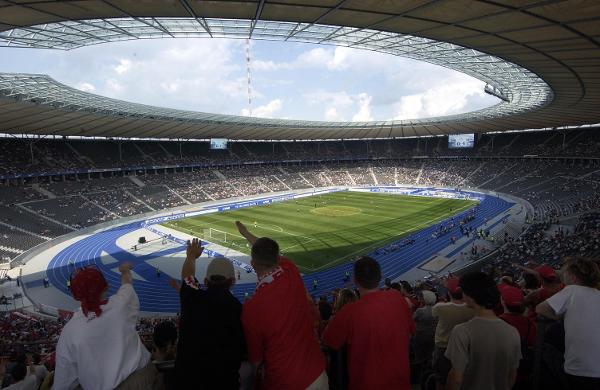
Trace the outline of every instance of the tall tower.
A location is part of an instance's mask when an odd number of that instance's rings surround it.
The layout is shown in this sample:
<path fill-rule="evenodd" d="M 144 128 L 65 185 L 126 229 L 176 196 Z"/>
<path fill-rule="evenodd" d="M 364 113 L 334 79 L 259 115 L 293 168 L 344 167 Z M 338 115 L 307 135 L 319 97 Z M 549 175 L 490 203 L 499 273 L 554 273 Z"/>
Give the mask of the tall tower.
<path fill-rule="evenodd" d="M 251 68 L 250 45 L 250 40 L 248 37 L 246 40 L 246 57 L 247 79 L 247 87 L 248 109 L 248 116 L 252 116 L 252 101 L 251 78 Z"/>

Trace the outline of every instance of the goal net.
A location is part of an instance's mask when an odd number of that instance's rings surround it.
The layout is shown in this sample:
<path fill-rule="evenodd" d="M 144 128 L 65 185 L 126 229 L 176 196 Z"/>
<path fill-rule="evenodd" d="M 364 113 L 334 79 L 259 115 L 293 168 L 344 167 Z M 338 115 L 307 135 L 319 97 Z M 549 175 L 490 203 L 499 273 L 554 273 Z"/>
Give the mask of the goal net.
<path fill-rule="evenodd" d="M 204 238 L 205 240 L 217 243 L 227 243 L 227 247 L 236 247 L 241 245 L 246 242 L 242 236 L 217 229 L 213 228 L 204 229 Z"/>
<path fill-rule="evenodd" d="M 207 239 L 214 241 L 221 242 L 227 242 L 231 240 L 231 234 L 228 233 L 224 231 L 213 228 L 207 228 L 209 229 L 204 229 L 204 238 Z"/>

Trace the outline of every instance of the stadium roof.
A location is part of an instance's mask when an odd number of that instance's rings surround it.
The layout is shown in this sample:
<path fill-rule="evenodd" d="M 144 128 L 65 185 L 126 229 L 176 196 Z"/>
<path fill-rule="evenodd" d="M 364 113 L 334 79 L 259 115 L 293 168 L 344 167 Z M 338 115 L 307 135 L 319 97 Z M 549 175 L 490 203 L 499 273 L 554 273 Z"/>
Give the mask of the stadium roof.
<path fill-rule="evenodd" d="M 130 103 L 86 93 L 66 86 L 44 75 L 0 74 L 0 132 L 95 136 L 189 138 L 224 137 L 234 139 L 305 139 L 394 137 L 511 130 L 600 123 L 600 3 L 575 1 L 522 1 L 517 7 L 506 1 L 418 0 L 400 2 L 369 0 L 150 1 L 40 1 L 0 1 L 0 46 L 65 49 L 108 42 L 135 39 L 183 37 L 218 37 L 284 40 L 338 45 L 377 51 L 426 61 L 464 72 L 486 82 L 490 91 L 503 100 L 492 107 L 465 114 L 416 120 L 365 122 L 328 122 L 253 118 L 175 110 Z"/>

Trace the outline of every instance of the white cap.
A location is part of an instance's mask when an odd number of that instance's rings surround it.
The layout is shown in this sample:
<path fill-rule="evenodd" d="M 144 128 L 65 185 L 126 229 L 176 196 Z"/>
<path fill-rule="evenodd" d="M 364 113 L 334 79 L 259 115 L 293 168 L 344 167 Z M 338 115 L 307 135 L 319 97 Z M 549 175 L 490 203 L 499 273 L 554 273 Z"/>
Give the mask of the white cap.
<path fill-rule="evenodd" d="M 206 272 L 206 278 L 209 279 L 214 275 L 219 275 L 224 277 L 227 279 L 234 279 L 235 277 L 234 272 L 234 268 L 230 260 L 224 257 L 215 258 L 208 264 Z"/>

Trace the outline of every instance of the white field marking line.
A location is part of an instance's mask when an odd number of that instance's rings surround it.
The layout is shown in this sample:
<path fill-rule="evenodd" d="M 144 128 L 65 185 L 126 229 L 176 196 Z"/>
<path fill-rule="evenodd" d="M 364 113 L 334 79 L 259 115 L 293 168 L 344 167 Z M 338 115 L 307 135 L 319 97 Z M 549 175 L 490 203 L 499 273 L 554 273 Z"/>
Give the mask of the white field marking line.
<path fill-rule="evenodd" d="M 307 241 L 302 242 L 294 245 L 288 246 L 290 247 L 283 248 L 280 250 L 282 253 L 289 250 L 289 249 L 302 245 L 304 245 L 316 240 L 316 238 L 312 238 Z"/>
<path fill-rule="evenodd" d="M 307 267 L 302 267 L 306 269 L 310 269 L 310 272 L 315 272 L 327 267 L 329 267 L 333 264 L 335 264 L 356 254 L 364 251 L 370 248 L 382 245 L 381 243 L 374 243 L 376 244 L 371 244 L 363 248 L 339 258 L 331 261 L 319 267 L 315 268 Z M 401 235 L 408 232 L 417 230 L 423 227 L 431 224 L 432 222 L 442 220 L 448 217 L 450 214 L 443 215 L 445 216 L 435 218 L 414 227 L 401 231 L 397 236 Z M 472 207 L 475 205 L 468 205 L 463 206 L 451 215 L 456 215 L 468 207 Z"/>
<path fill-rule="evenodd" d="M 346 213 L 350 210 L 344 209 L 342 209 L 328 206 L 326 207 L 322 207 L 336 212 L 340 212 L 343 214 L 332 214 L 322 213 L 318 211 L 320 208 L 310 210 L 310 212 L 316 214 L 324 216 L 332 217 L 336 217 L 341 216 L 341 217 L 352 216 L 360 214 L 364 214 L 361 209 L 356 207 L 351 207 L 357 211 L 353 211 L 350 213 Z M 345 207 L 350 207 L 348 206 L 342 206 Z"/>
<path fill-rule="evenodd" d="M 196 232 L 191 229 L 184 227 L 178 225 L 171 222 L 168 222 L 168 224 L 173 224 L 174 227 L 171 227 L 172 229 L 180 231 L 191 235 L 195 237 L 198 236 L 197 232 Z M 233 236 L 241 239 L 245 241 L 246 240 L 243 236 L 215 228 L 210 227 L 210 226 L 214 226 L 214 224 L 208 224 L 210 229 L 217 230 L 215 231 L 221 232 L 227 235 Z M 208 240 L 203 237 L 207 242 Z M 211 237 L 209 238 L 213 238 L 215 237 Z M 204 236 L 203 233 L 202 236 Z M 222 244 L 217 244 L 220 245 Z"/>
<path fill-rule="evenodd" d="M 272 229 L 267 227 L 263 225 L 257 224 L 256 226 L 263 229 L 268 230 L 275 231 L 286 234 L 291 236 L 304 238 L 308 240 L 310 240 L 313 238 L 305 236 L 289 232 L 287 232 L 283 229 L 280 227 L 276 225 L 272 225 L 270 226 L 275 226 L 281 229 L 281 230 Z"/>
<path fill-rule="evenodd" d="M 265 225 L 257 224 L 256 227 L 259 227 L 264 229 L 277 231 L 282 232 L 284 232 L 284 229 L 277 225 Z M 276 228 L 278 229 L 270 229 L 266 226 L 272 226 Z"/>

